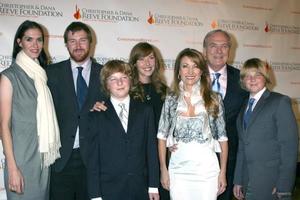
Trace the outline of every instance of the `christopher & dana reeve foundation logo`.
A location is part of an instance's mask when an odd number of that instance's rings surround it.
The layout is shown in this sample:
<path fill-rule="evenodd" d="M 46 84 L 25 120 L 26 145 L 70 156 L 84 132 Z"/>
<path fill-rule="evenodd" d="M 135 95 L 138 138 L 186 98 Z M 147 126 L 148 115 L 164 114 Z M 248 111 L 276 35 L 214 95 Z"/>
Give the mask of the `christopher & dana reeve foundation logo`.
<path fill-rule="evenodd" d="M 211 27 L 214 29 L 222 29 L 232 31 L 259 31 L 259 25 L 258 27 L 255 23 L 243 20 L 231 20 L 223 19 L 219 19 L 217 20 L 213 20 L 211 23 Z"/>
<path fill-rule="evenodd" d="M 51 5 L 43 4 L 28 4 L 8 3 L 0 2 L 0 16 L 8 16 L 27 17 L 35 17 L 33 18 L 40 17 L 63 17 L 63 12 L 56 7 Z"/>
<path fill-rule="evenodd" d="M 274 24 L 266 22 L 265 21 L 264 31 L 267 33 L 284 34 L 300 34 L 300 28 L 299 26 L 291 25 L 282 25 Z"/>
<path fill-rule="evenodd" d="M 73 17 L 78 20 L 80 19 L 86 21 L 98 21 L 111 23 L 126 22 L 139 22 L 139 17 L 135 15 L 130 11 L 122 10 L 113 10 L 105 9 L 85 8 L 81 8 L 77 5 L 76 4 L 75 9 L 75 10 L 73 14 Z"/>
<path fill-rule="evenodd" d="M 203 26 L 203 23 L 197 17 L 178 15 L 163 14 L 157 13 L 153 13 L 150 11 L 149 11 L 147 19 L 147 22 L 152 25 L 159 25 L 170 26 L 174 26 L 179 27 L 177 26 L 188 27 L 186 26 L 195 27 L 199 27 Z"/>
<path fill-rule="evenodd" d="M 1 55 L 0 53 L 0 72 L 10 66 L 12 62 L 12 56 L 10 55 Z"/>

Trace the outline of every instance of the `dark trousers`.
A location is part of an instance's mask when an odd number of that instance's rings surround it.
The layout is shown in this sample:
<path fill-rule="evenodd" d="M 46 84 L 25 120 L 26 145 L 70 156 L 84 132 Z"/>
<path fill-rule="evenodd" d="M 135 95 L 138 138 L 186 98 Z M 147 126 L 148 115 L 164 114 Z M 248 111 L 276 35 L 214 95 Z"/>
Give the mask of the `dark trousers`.
<path fill-rule="evenodd" d="M 79 149 L 74 149 L 69 160 L 64 168 L 61 172 L 55 172 L 53 168 L 51 171 L 50 182 L 50 199 L 53 200 L 88 200 L 87 186 L 86 179 L 86 169 L 82 161 Z"/>
<path fill-rule="evenodd" d="M 160 183 L 159 185 L 159 190 L 160 200 L 170 200 L 170 196 L 169 191 L 164 189 Z M 166 164 L 168 167 L 169 163 L 169 162 L 171 154 L 168 150 L 166 153 Z"/>
<path fill-rule="evenodd" d="M 227 186 L 225 191 L 219 197 L 218 195 L 218 200 L 232 200 L 234 195 L 233 194 L 233 186 L 234 172 L 236 161 L 236 159 L 231 159 L 229 158 L 228 160 L 226 174 Z"/>
<path fill-rule="evenodd" d="M 170 195 L 168 190 L 165 190 L 160 184 L 159 190 L 160 200 L 170 200 Z"/>

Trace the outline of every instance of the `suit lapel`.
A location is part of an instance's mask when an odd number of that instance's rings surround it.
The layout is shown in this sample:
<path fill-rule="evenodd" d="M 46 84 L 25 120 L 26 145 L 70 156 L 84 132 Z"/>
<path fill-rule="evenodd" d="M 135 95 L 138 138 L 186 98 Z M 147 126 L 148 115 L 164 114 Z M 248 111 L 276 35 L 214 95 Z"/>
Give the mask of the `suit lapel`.
<path fill-rule="evenodd" d="M 250 127 L 253 123 L 259 114 L 263 109 L 263 108 L 266 103 L 266 101 L 270 94 L 270 91 L 267 89 L 262 95 L 261 97 L 254 108 L 249 120 L 248 127 Z"/>
<path fill-rule="evenodd" d="M 229 98 L 230 100 L 231 93 L 233 90 L 233 84 L 231 84 L 235 82 L 231 79 L 233 79 L 233 75 L 232 77 L 230 68 L 227 67 L 227 84 L 226 93 L 224 97 L 224 102 L 225 104 L 228 100 Z"/>
<path fill-rule="evenodd" d="M 90 77 L 88 86 L 88 90 L 87 95 L 85 101 L 81 110 L 89 110 L 90 108 L 89 109 L 90 103 L 89 105 L 90 99 L 93 99 L 93 95 L 97 94 L 97 90 L 100 90 L 100 82 L 96 81 L 99 80 L 98 76 L 100 75 L 97 71 L 96 66 L 95 68 L 93 61 L 91 65 Z M 92 102 L 93 105 L 96 102 Z"/>
<path fill-rule="evenodd" d="M 117 127 L 117 129 L 122 130 L 122 135 L 125 135 L 126 134 L 121 122 L 118 116 L 118 114 L 114 108 L 114 107 L 110 100 L 107 100 L 106 103 L 108 109 L 105 111 L 104 111 L 106 116 L 108 120 L 108 123 L 112 123 L 113 127 Z M 130 117 L 130 112 L 129 115 Z"/>
<path fill-rule="evenodd" d="M 65 68 L 64 73 L 61 77 L 66 80 L 62 80 L 62 83 L 66 83 L 67 84 L 63 84 L 62 87 L 64 86 L 66 87 L 65 90 L 66 92 L 70 92 L 70 95 L 67 96 L 71 97 L 71 102 L 69 103 L 72 103 L 75 109 L 74 110 L 78 111 L 79 105 L 78 106 L 77 96 L 75 91 L 75 87 L 73 78 L 73 74 L 72 72 L 70 58 L 67 62 L 66 60 L 67 64 L 62 66 L 66 67 Z"/>
<path fill-rule="evenodd" d="M 133 127 L 137 112 L 138 112 L 136 101 L 131 98 L 130 100 L 129 109 L 128 124 L 127 130 L 127 134 L 130 134 L 131 130 Z"/>

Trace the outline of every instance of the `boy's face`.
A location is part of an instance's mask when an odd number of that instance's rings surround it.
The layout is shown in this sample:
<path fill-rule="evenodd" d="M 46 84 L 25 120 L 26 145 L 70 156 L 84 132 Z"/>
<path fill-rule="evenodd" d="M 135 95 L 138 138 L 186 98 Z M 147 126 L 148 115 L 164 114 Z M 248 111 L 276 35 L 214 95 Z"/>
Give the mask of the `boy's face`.
<path fill-rule="evenodd" d="M 121 72 L 116 72 L 114 73 L 108 77 L 106 84 L 107 84 L 107 88 L 110 93 L 111 96 L 121 101 L 127 97 L 129 92 L 130 86 L 130 81 L 129 77 L 125 74 Z"/>

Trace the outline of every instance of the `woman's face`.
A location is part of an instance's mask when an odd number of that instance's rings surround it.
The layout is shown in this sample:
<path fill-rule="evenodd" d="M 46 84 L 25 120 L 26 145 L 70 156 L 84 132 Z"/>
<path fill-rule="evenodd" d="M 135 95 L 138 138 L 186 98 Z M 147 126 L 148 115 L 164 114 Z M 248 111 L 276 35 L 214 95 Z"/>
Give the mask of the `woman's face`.
<path fill-rule="evenodd" d="M 153 73 L 155 69 L 155 66 L 156 60 L 153 52 L 148 55 L 137 60 L 136 65 L 138 72 L 140 80 L 141 79 L 147 78 L 151 79 L 150 78 Z"/>
<path fill-rule="evenodd" d="M 187 89 L 191 88 L 194 84 L 198 82 L 201 76 L 202 72 L 195 62 L 190 58 L 186 56 L 185 56 L 181 59 L 179 73 L 180 77 L 184 84 Z"/>
<path fill-rule="evenodd" d="M 247 90 L 249 91 L 252 96 L 256 94 L 260 91 L 266 86 L 266 82 L 265 78 L 262 73 L 257 70 L 258 69 L 252 68 L 254 69 L 249 69 L 249 71 L 247 71 L 245 76 L 243 79 L 243 83 Z"/>
<path fill-rule="evenodd" d="M 32 59 L 37 59 L 41 52 L 43 47 L 43 39 L 42 34 L 40 30 L 36 28 L 32 28 L 25 31 L 23 38 L 18 38 L 17 41 L 19 45 L 25 53 L 28 56 Z"/>

